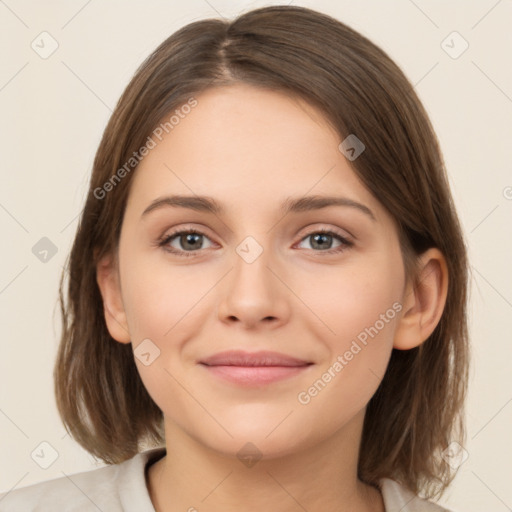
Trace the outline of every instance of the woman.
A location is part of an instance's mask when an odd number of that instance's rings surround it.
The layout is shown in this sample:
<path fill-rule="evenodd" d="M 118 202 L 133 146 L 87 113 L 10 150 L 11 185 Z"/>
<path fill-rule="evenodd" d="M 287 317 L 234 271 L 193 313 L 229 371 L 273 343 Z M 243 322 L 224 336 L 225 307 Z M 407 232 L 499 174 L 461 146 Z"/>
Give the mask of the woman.
<path fill-rule="evenodd" d="M 407 78 L 383 51 L 357 32 L 329 16 L 302 7 L 274 6 L 249 11 L 232 21 L 206 20 L 190 23 L 167 39 L 143 63 L 124 92 L 108 124 L 95 159 L 88 195 L 70 257 L 67 302 L 61 289 L 63 331 L 55 372 L 57 404 L 67 429 L 84 448 L 109 466 L 12 491 L 0 498 L 1 510 L 157 510 L 262 510 L 432 511 L 445 509 L 426 499 L 439 496 L 453 478 L 452 460 L 464 439 L 462 412 L 467 380 L 466 253 L 437 141 L 427 115 Z"/>

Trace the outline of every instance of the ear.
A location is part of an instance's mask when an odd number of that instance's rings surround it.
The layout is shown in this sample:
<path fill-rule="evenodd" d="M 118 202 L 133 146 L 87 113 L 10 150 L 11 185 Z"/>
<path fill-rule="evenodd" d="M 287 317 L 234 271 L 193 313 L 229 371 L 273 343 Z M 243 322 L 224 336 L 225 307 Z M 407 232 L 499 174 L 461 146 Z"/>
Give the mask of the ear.
<path fill-rule="evenodd" d="M 398 324 L 393 347 L 402 350 L 407 350 L 421 345 L 432 334 L 440 319 L 445 306 L 448 287 L 448 271 L 446 261 L 443 254 L 436 248 L 431 248 L 419 256 L 418 274 L 414 283 L 409 280 L 403 298 L 403 312 Z"/>
<path fill-rule="evenodd" d="M 97 263 L 96 270 L 97 281 L 103 300 L 103 305 L 106 324 L 110 334 L 114 339 L 122 343 L 130 343 L 131 341 L 126 319 L 126 315 L 122 299 L 118 269 L 117 259 L 111 255 L 106 255 Z"/>

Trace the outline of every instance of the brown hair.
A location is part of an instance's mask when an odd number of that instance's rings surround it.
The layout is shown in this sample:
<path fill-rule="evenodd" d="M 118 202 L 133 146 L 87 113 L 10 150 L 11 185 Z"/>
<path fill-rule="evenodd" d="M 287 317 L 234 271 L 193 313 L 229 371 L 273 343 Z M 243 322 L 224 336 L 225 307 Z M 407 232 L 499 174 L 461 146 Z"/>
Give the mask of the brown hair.
<path fill-rule="evenodd" d="M 394 349 L 384 379 L 367 406 L 358 467 L 360 479 L 374 485 L 384 476 L 398 480 L 415 493 L 430 497 L 442 492 L 454 476 L 441 454 L 452 440 L 464 441 L 463 408 L 468 372 L 468 341 L 466 311 L 468 267 L 465 244 L 453 204 L 438 142 L 425 110 L 406 77 L 386 53 L 362 35 L 332 17 L 303 7 L 273 6 L 250 11 L 231 21 L 212 19 L 193 22 L 171 35 L 144 61 L 122 95 L 105 130 L 95 158 L 88 195 L 69 258 L 68 304 L 63 295 L 65 271 L 62 275 L 59 292 L 63 330 L 54 372 L 57 406 L 67 430 L 88 452 L 108 463 L 117 463 L 136 455 L 142 442 L 163 443 L 163 415 L 143 386 L 135 364 L 131 344 L 116 343 L 107 331 L 100 292 L 96 280 L 96 264 L 104 254 L 115 254 L 133 172 L 123 172 L 123 179 L 111 179 L 142 145 L 164 117 L 205 89 L 239 81 L 301 97 L 321 110 L 343 138 L 354 133 L 367 148 L 352 164 L 354 171 L 397 222 L 406 270 L 414 269 L 414 257 L 431 247 L 438 247 L 446 257 L 449 275 L 447 302 L 439 323 L 428 340 L 417 348 L 403 351 Z M 111 191 L 99 193 L 109 181 Z"/>

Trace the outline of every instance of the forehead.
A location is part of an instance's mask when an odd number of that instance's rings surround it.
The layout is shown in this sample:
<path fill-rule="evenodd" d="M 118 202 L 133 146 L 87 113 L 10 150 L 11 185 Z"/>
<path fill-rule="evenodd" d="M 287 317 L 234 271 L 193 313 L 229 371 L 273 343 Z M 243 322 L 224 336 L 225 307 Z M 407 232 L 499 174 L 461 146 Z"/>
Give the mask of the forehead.
<path fill-rule="evenodd" d="M 252 202 L 253 208 L 278 208 L 286 198 L 315 194 L 338 194 L 373 206 L 373 210 L 382 213 L 380 205 L 363 185 L 338 147 L 342 140 L 322 113 L 305 101 L 281 92 L 267 90 L 244 84 L 235 84 L 210 89 L 196 96 L 197 104 L 159 139 L 153 137 L 156 144 L 143 159 L 137 168 L 132 182 L 129 202 L 141 212 L 150 201 L 165 194 L 207 195 L 215 197 L 221 204 L 242 206 Z"/>

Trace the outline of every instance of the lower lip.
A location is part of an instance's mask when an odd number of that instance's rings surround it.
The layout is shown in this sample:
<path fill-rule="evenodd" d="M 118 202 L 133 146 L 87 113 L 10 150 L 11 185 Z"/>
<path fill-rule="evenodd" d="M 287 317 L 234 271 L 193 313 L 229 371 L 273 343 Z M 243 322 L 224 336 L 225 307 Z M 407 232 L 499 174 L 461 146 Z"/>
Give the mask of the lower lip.
<path fill-rule="evenodd" d="M 299 374 L 305 371 L 310 365 L 287 367 L 289 366 L 257 366 L 253 367 L 247 366 L 225 366 L 221 365 L 215 366 L 204 365 L 201 365 L 211 373 L 219 377 L 235 384 L 248 386 L 255 385 L 264 385 L 283 380 Z"/>

